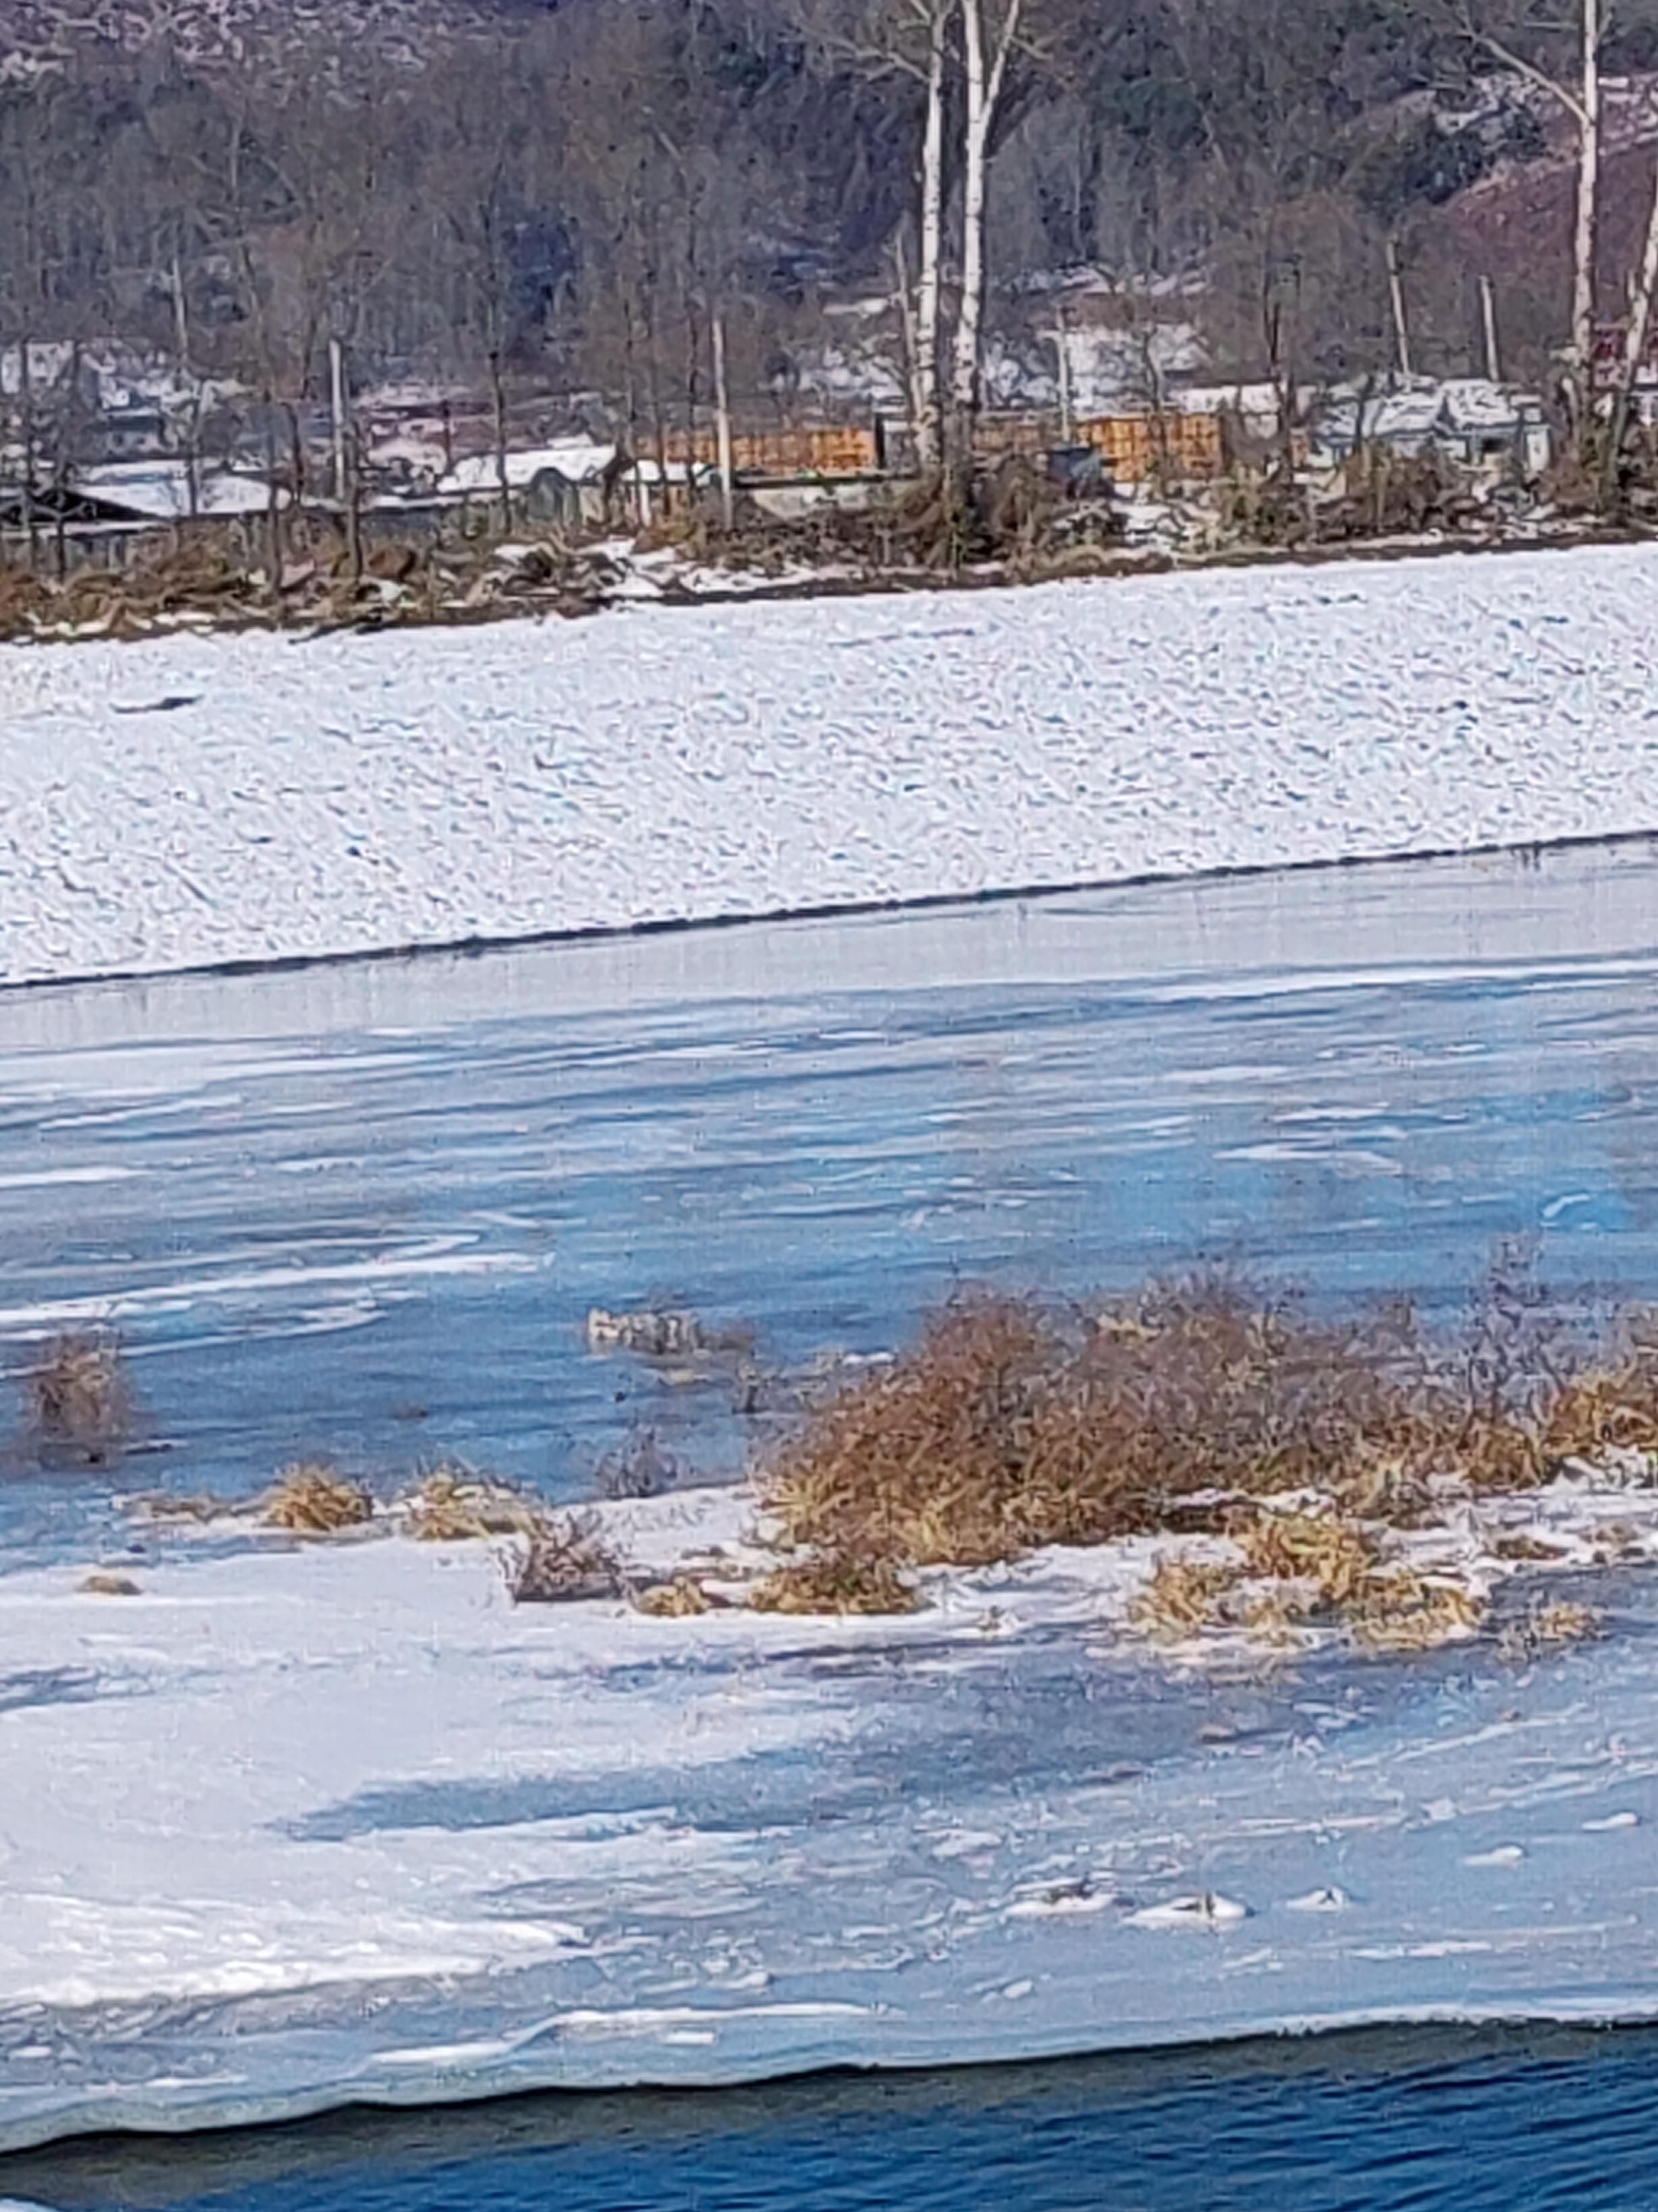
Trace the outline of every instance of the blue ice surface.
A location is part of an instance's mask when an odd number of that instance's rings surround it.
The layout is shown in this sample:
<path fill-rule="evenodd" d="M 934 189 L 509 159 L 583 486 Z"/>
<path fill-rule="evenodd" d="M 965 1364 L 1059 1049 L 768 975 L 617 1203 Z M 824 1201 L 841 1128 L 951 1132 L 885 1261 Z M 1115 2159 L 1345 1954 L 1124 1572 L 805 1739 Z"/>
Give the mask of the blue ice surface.
<path fill-rule="evenodd" d="M 714 1321 L 755 1323 L 762 1364 L 891 1347 L 930 1306 L 967 1283 L 1077 1294 L 1208 1260 L 1300 1284 L 1321 1298 L 1409 1294 L 1437 1312 L 1458 1302 L 1501 1237 L 1533 1236 L 1556 1279 L 1635 1289 L 1658 1281 L 1658 865 L 1642 846 L 1596 853 L 1316 871 L 968 908 L 281 975 L 36 991 L 0 1001 L 0 1360 L 88 1315 L 113 1319 L 132 1357 L 150 1433 L 125 1484 L 249 1493 L 295 1455 L 322 1453 L 383 1480 L 453 1451 L 567 1499 L 585 1495 L 604 1455 L 645 1428 L 690 1473 L 734 1474 L 762 1433 L 732 1415 L 728 1382 L 695 1386 L 587 1349 L 586 1310 L 678 1299 Z M 37 1482 L 17 1463 L 0 1504 L 11 1565 L 63 1540 L 106 1486 Z"/>
<path fill-rule="evenodd" d="M 1658 866 L 1622 851 L 1181 886 L 616 949 L 574 947 L 373 969 L 33 994 L 0 1010 L 0 1330 L 16 1352 L 85 1311 L 114 1316 L 133 1353 L 158 1451 L 120 1478 L 247 1491 L 295 1449 L 324 1448 L 373 1473 L 440 1445 L 575 1496 L 603 1449 L 644 1421 L 701 1472 L 734 1472 L 750 1437 L 714 1386 L 689 1390 L 586 1349 L 585 1310 L 671 1294 L 716 1320 L 754 1319 L 768 1358 L 890 1346 L 960 1282 L 1079 1291 L 1208 1256 L 1290 1273 L 1321 1298 L 1402 1290 L 1442 1312 L 1461 1297 L 1497 1237 L 1531 1232 L 1559 1278 L 1638 1292 L 1658 1273 Z M 803 1691 L 844 1723 L 794 1759 L 741 1761 L 689 1783 L 629 1765 L 574 1802 L 556 1776 L 400 1784 L 294 1815 L 296 1845 L 393 1828 L 669 1816 L 743 1861 L 719 1911 L 562 1882 L 532 1901 L 624 1938 L 613 1954 L 452 1987 L 0 2021 L 0 2142 L 107 2124 L 246 2122 L 341 2101 L 435 2099 L 551 2084 L 729 2081 L 833 2064 L 934 2065 L 1390 2019 L 1637 2018 L 1658 2009 L 1650 1842 L 1658 1814 L 1650 1585 L 1619 1584 L 1607 1639 L 1521 1677 L 1489 1652 L 1284 1670 L 1272 1681 L 1174 1683 L 1145 1665 L 1102 1668 L 1074 1632 L 946 1659 L 927 1647 L 799 1659 Z M 714 1946 L 766 1976 L 762 2002 L 711 2005 L 691 2039 L 566 2026 L 568 2015 L 679 2004 Z M 3 1498 L 11 1559 L 61 1552 L 109 1508 L 106 1478 L 68 1486 L 14 1476 Z M 1250 1917 L 1226 1932 L 1149 1934 L 1131 1911 L 1188 1888 L 1237 1897 Z M 1114 1908 L 1082 1921 L 1011 1916 L 1043 1884 L 1109 1875 Z M 511 2045 L 489 2062 L 383 2069 L 383 2057 L 476 2039 Z M 85 1681 L 15 1680 L 21 1704 L 93 1693 Z M 1335 1884 L 1350 1904 L 1332 1919 L 1295 1911 L 1297 1895 Z M 953 1830 L 990 1839 L 941 1858 Z"/>

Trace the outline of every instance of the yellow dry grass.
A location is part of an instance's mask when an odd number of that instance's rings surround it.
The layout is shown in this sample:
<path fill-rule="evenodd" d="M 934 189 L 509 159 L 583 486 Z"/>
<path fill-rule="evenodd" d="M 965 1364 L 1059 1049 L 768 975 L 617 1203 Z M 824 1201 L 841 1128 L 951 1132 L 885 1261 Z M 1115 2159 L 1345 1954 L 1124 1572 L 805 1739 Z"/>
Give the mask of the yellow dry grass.
<path fill-rule="evenodd" d="M 282 1470 L 271 1488 L 259 1502 L 259 1518 L 264 1525 L 297 1534 L 319 1535 L 334 1534 L 370 1522 L 374 1510 L 367 1491 L 324 1462 L 297 1462 Z"/>
<path fill-rule="evenodd" d="M 662 1618 L 683 1618 L 700 1615 L 711 1610 L 711 1600 L 700 1584 L 689 1576 L 681 1576 L 648 1587 L 639 1592 L 635 1601 L 636 1609 L 650 1616 Z"/>
<path fill-rule="evenodd" d="M 1355 1596 L 1377 1562 L 1376 1540 L 1357 1522 L 1336 1512 L 1296 1511 L 1285 1513 L 1266 1512 L 1237 1533 L 1251 1576 L 1314 1585 L 1318 1605 L 1333 1607 L 1347 1605 Z"/>
<path fill-rule="evenodd" d="M 1131 1605 L 1130 1620 L 1141 1632 L 1159 1641 L 1173 1643 L 1187 1640 L 1221 1620 L 1222 1601 L 1240 1580 L 1240 1570 L 1236 1565 L 1181 1557 L 1164 1557 Z"/>
<path fill-rule="evenodd" d="M 545 1531 L 548 1517 L 545 1507 L 537 1500 L 456 1462 L 444 1462 L 426 1474 L 408 1500 L 404 1527 L 410 1537 L 425 1541 L 465 1541 L 519 1534 L 532 1536 Z"/>
<path fill-rule="evenodd" d="M 1402 1568 L 1371 1575 L 1346 1609 L 1357 1641 L 1374 1651 L 1394 1653 L 1427 1650 L 1475 1632 L 1483 1626 L 1486 1611 L 1485 1601 L 1462 1584 L 1446 1579 L 1423 1577 Z"/>
<path fill-rule="evenodd" d="M 756 1580 L 749 1589 L 748 1602 L 752 1610 L 786 1614 L 907 1614 L 918 1609 L 917 1595 L 889 1561 L 829 1555 L 790 1562 Z"/>

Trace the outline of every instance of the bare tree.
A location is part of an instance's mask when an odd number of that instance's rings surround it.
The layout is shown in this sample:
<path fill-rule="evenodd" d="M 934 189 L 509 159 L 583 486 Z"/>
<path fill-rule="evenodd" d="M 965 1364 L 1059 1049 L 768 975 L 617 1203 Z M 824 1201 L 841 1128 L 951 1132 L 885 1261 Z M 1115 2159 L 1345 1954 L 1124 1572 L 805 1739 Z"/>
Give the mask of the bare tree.
<path fill-rule="evenodd" d="M 1558 19 L 1540 20 L 1527 1 L 1515 27 L 1496 27 L 1476 0 L 1461 0 L 1461 26 L 1466 37 L 1506 68 L 1562 106 L 1576 128 L 1578 154 L 1572 250 L 1572 282 L 1567 363 L 1574 431 L 1581 443 L 1592 417 L 1596 247 L 1601 147 L 1601 53 L 1606 28 L 1604 0 L 1572 0 L 1577 70 L 1575 81 L 1549 70 L 1521 49 L 1529 34 L 1557 29 Z"/>
<path fill-rule="evenodd" d="M 951 391 L 951 440 L 958 465 L 969 459 L 981 397 L 983 325 L 987 275 L 986 255 L 987 173 L 991 141 L 1006 81 L 1009 58 L 1020 32 L 1024 0 L 960 0 L 964 84 L 963 138 L 963 245 L 961 298 L 956 332 Z"/>

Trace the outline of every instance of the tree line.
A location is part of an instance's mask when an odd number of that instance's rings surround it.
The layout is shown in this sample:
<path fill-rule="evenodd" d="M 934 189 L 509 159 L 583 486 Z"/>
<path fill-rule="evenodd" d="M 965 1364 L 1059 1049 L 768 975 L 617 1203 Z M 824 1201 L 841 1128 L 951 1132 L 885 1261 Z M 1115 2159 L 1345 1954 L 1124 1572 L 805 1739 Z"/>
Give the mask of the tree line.
<path fill-rule="evenodd" d="M 1564 345 L 1581 377 L 1599 292 L 1621 306 L 1627 272 L 1596 265 L 1594 214 L 1605 84 L 1658 64 L 1658 0 L 568 0 L 550 10 L 473 0 L 394 57 L 308 27 L 300 63 L 191 58 L 158 37 L 135 52 L 86 38 L 52 67 L 0 88 L 0 340 L 130 341 L 290 407 L 325 396 L 330 341 L 346 346 L 360 378 L 448 380 L 477 391 L 524 379 L 631 424 L 677 422 L 709 407 L 716 319 L 740 405 L 788 398 L 803 370 L 853 326 L 832 311 L 859 289 L 890 296 L 909 410 L 924 455 L 939 457 L 982 404 L 985 331 L 1017 312 L 1020 279 L 1072 264 L 1094 263 L 1149 287 L 1192 281 L 1211 357 L 1229 374 L 1320 378 L 1385 368 L 1396 349 L 1388 271 L 1403 271 L 1418 362 L 1457 370 L 1477 361 L 1477 270 L 1454 220 L 1459 194 L 1517 162 L 1577 161 L 1576 228 L 1534 240 L 1498 273 L 1507 357 L 1533 375 Z"/>

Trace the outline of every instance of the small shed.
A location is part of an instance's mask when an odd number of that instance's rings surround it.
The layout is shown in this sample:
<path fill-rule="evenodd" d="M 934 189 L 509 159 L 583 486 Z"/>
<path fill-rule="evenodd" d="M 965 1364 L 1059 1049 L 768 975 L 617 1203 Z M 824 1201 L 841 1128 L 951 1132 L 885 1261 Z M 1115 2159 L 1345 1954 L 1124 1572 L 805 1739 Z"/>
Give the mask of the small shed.
<path fill-rule="evenodd" d="M 459 460 L 437 481 L 437 497 L 465 505 L 500 501 L 503 472 L 514 514 L 525 520 L 572 526 L 604 522 L 609 500 L 627 459 L 616 446 L 569 439 L 546 447 L 471 455 Z"/>
<path fill-rule="evenodd" d="M 1314 416 L 1309 453 L 1315 467 L 1339 468 L 1363 446 L 1409 456 L 1436 453 L 1475 472 L 1493 472 L 1516 466 L 1527 477 L 1540 475 L 1548 464 L 1552 443 L 1542 399 L 1479 377 L 1405 384 L 1373 393 L 1339 391 Z"/>

